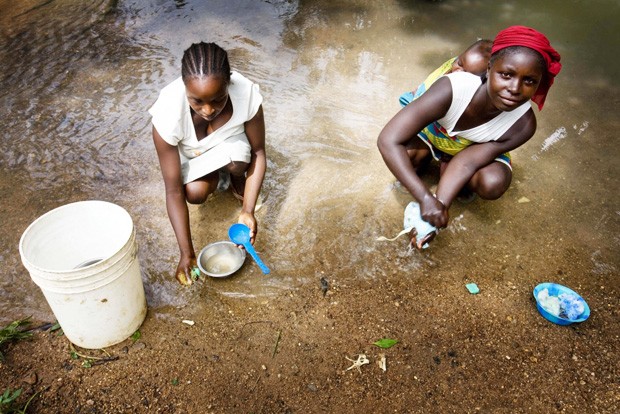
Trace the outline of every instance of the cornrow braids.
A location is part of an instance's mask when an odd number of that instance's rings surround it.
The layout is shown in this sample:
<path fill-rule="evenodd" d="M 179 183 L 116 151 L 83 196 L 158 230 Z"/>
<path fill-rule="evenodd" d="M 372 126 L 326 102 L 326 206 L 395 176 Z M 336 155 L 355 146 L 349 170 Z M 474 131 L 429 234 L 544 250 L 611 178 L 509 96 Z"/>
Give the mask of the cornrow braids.
<path fill-rule="evenodd" d="M 200 78 L 210 76 L 220 76 L 224 78 L 226 82 L 229 82 L 231 73 L 227 52 L 215 43 L 209 43 L 201 42 L 192 44 L 189 48 L 184 51 L 182 62 L 182 78 L 184 83 L 193 78 Z"/>

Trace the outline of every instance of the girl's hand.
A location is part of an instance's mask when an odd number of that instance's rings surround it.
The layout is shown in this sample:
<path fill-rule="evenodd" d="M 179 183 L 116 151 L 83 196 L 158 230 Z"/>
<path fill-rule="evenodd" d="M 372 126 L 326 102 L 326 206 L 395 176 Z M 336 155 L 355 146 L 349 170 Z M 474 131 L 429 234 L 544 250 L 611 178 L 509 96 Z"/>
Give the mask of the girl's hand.
<path fill-rule="evenodd" d="M 421 251 L 425 245 L 429 243 L 436 237 L 437 233 L 438 232 L 434 231 L 430 233 L 421 240 L 418 243 L 417 238 L 417 230 L 414 228 L 409 232 L 410 242 L 409 246 L 412 246 L 416 248 Z"/>
<path fill-rule="evenodd" d="M 242 212 L 239 217 L 238 222 L 244 224 L 250 228 L 250 241 L 252 245 L 254 244 L 257 231 L 257 222 L 255 218 L 253 213 Z"/>
<path fill-rule="evenodd" d="M 180 284 L 187 286 L 191 285 L 194 281 L 199 279 L 200 275 L 200 271 L 197 265 L 196 256 L 188 256 L 182 255 L 179 261 L 176 272 L 176 278 Z"/>
<path fill-rule="evenodd" d="M 448 210 L 444 204 L 437 198 L 429 194 L 429 195 L 424 197 L 424 198 L 420 203 L 421 217 L 427 222 L 438 228 L 444 228 L 448 225 L 449 215 Z"/>

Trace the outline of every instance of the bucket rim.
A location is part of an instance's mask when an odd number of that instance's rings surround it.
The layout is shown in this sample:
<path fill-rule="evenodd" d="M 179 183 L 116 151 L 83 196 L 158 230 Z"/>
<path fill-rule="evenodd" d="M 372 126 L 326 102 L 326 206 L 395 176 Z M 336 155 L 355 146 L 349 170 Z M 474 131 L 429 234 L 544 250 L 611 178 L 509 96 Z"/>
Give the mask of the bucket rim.
<path fill-rule="evenodd" d="M 121 249 L 111 255 L 102 258 L 94 263 L 87 266 L 74 268 L 66 270 L 49 270 L 29 263 L 23 263 L 27 270 L 35 270 L 41 274 L 34 275 L 30 272 L 31 279 L 38 285 L 41 286 L 40 281 L 56 283 L 61 283 L 68 282 L 90 278 L 100 273 L 102 269 L 109 269 L 116 266 L 129 255 L 137 255 L 138 249 L 136 237 L 136 230 L 134 225 L 130 236 Z"/>
<path fill-rule="evenodd" d="M 132 226 L 132 229 L 124 245 L 126 245 L 135 235 L 136 230 L 131 216 L 127 210 L 118 204 L 103 200 L 83 200 L 80 201 L 64 204 L 50 210 L 36 218 L 24 231 L 20 237 L 19 246 L 19 251 L 24 267 L 30 271 L 30 268 L 47 273 L 62 275 L 74 273 L 79 270 L 90 269 L 95 267 L 101 263 L 115 256 L 116 253 L 108 257 L 104 257 L 99 261 L 88 266 L 77 269 L 55 270 L 46 269 L 32 263 L 25 254 L 23 244 L 26 237 L 39 222 L 44 220 L 49 216 L 67 208 L 73 207 L 78 204 L 96 204 L 112 206 L 117 209 L 128 218 Z"/>

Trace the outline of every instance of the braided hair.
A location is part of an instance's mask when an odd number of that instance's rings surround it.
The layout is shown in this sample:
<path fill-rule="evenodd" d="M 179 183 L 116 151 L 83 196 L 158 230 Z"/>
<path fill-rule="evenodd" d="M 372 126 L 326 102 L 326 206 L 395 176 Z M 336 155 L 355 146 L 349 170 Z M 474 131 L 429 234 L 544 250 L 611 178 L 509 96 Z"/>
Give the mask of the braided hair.
<path fill-rule="evenodd" d="M 182 62 L 182 78 L 184 83 L 193 78 L 200 78 L 210 76 L 220 76 L 228 83 L 230 79 L 231 72 L 227 52 L 215 43 L 209 43 L 202 42 L 192 44 L 189 48 L 184 51 Z"/>

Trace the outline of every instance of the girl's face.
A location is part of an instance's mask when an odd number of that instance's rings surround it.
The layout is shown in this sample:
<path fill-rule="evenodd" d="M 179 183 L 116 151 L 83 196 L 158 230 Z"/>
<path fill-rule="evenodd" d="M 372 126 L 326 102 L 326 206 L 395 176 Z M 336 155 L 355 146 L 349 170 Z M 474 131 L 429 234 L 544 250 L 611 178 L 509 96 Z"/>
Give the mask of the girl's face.
<path fill-rule="evenodd" d="M 536 91 L 543 77 L 544 70 L 535 51 L 529 52 L 519 52 L 505 55 L 495 60 L 492 65 L 490 63 L 487 72 L 487 91 L 494 106 L 503 111 L 511 111 L 526 102 L 530 100 Z"/>
<path fill-rule="evenodd" d="M 192 77 L 185 83 L 186 95 L 188 99 L 190 107 L 201 117 L 209 122 L 214 120 L 222 111 L 226 106 L 228 99 L 228 83 L 222 76 L 206 76 L 202 77 Z"/>

